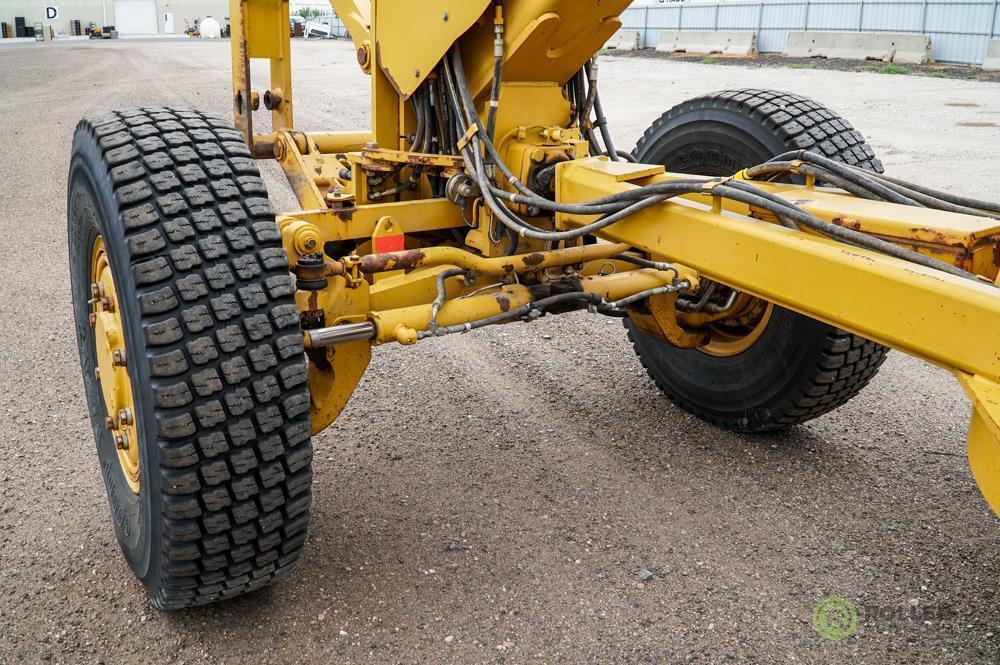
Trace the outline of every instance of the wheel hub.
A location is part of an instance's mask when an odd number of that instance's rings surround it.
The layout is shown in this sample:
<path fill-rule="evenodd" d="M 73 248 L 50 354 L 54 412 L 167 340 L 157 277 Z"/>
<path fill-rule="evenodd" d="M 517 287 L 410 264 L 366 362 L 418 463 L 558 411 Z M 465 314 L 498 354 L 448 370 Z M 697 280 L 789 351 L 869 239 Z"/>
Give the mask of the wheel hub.
<path fill-rule="evenodd" d="M 728 357 L 737 355 L 745 351 L 758 341 L 769 323 L 774 306 L 770 303 L 753 297 L 745 309 L 736 316 L 709 324 L 710 340 L 708 344 L 698 349 L 702 352 L 715 357 Z"/>
<path fill-rule="evenodd" d="M 91 308 L 90 321 L 94 330 L 97 361 L 97 376 L 101 389 L 106 411 L 105 423 L 114 440 L 121 469 L 126 480 L 133 492 L 138 493 L 140 488 L 140 473 L 139 450 L 134 400 L 129 374 L 123 323 L 118 305 L 118 300 L 106 249 L 102 238 L 98 237 L 95 242 L 91 265 Z"/>

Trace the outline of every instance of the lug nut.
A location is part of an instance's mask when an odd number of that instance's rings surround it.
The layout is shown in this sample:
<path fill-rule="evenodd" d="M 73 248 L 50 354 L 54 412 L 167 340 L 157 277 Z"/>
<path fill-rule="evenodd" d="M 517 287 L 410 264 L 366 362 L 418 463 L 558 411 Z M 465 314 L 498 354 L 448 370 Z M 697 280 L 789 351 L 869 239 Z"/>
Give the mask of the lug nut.
<path fill-rule="evenodd" d="M 108 415 L 105 419 L 105 423 L 106 427 L 109 431 L 113 431 L 118 429 L 118 422 L 113 418 Z"/>
<path fill-rule="evenodd" d="M 100 370 L 99 368 L 95 368 L 95 378 L 98 380 L 100 380 Z"/>
<path fill-rule="evenodd" d="M 97 320 L 97 316 L 96 313 L 90 313 L 89 316 L 89 322 L 91 327 L 96 327 Z"/>
<path fill-rule="evenodd" d="M 114 349 L 112 353 L 112 365 L 116 367 L 126 367 L 126 355 L 124 349 Z"/>
<path fill-rule="evenodd" d="M 106 296 L 100 299 L 100 303 L 103 310 L 109 312 L 114 312 L 114 301 L 110 297 Z"/>
<path fill-rule="evenodd" d="M 99 299 L 104 296 L 104 289 L 103 285 L 98 282 L 91 283 L 91 292 L 92 296 L 95 300 Z"/>
<path fill-rule="evenodd" d="M 127 437 L 123 434 L 114 434 L 114 440 L 115 446 L 117 450 L 127 450 L 129 443 Z"/>
<path fill-rule="evenodd" d="M 120 410 L 118 415 L 118 419 L 121 425 L 125 426 L 129 426 L 133 424 L 132 412 L 131 408 L 125 408 Z"/>

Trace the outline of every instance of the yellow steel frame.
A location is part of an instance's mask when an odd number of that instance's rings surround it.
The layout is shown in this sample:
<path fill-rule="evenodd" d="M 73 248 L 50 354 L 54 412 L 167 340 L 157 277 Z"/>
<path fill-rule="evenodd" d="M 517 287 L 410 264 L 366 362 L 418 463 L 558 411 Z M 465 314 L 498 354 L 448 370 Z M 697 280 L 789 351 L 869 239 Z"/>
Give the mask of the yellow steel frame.
<path fill-rule="evenodd" d="M 601 236 L 692 267 L 704 276 L 814 318 L 822 320 L 923 359 L 954 372 L 975 406 L 969 434 L 970 466 L 993 509 L 1000 508 L 1000 334 L 1000 292 L 992 282 L 975 282 L 821 237 L 749 217 L 732 217 L 713 212 L 711 196 L 702 203 L 679 201 L 656 206 L 608 228 Z M 993 236 L 994 247 L 998 230 L 994 220 L 865 201 L 838 194 L 827 194 L 795 185 L 767 186 L 822 216 L 856 213 L 859 227 L 881 229 L 889 236 L 909 214 L 911 243 L 920 248 L 926 237 L 962 238 L 973 249 L 982 237 Z M 601 158 L 573 161 L 559 167 L 557 199 L 567 202 L 580 202 L 667 179 L 671 176 L 651 176 L 640 166 L 635 180 L 622 179 L 620 165 L 612 172 Z M 585 225 L 590 219 L 560 214 L 560 224 L 569 227 Z M 995 278 L 998 270 L 991 250 L 991 260 L 982 274 Z M 749 215 L 750 209 L 736 210 Z"/>
<path fill-rule="evenodd" d="M 439 274 L 453 267 L 467 268 L 466 278 L 450 280 L 436 320 L 439 325 L 466 324 L 534 301 L 545 284 L 558 279 L 578 290 L 617 299 L 668 283 L 673 273 L 623 263 L 611 257 L 628 247 L 670 263 L 694 286 L 703 277 L 896 348 L 953 371 L 975 405 L 969 433 L 969 462 L 989 504 L 1000 510 L 1000 294 L 993 283 L 998 273 L 1000 227 L 993 220 L 858 199 L 839 191 L 781 184 L 753 183 L 793 201 L 828 222 L 864 231 L 983 276 L 984 282 L 974 282 L 779 225 L 764 211 L 703 195 L 692 195 L 647 209 L 596 234 L 606 245 L 552 247 L 522 238 L 519 256 L 502 260 L 488 210 L 474 205 L 467 216 L 448 199 L 432 198 L 424 181 L 386 203 L 372 190 L 373 182 L 392 181 L 400 166 L 433 168 L 445 176 L 463 171 L 464 163 L 456 155 L 425 155 L 406 151 L 416 121 L 407 99 L 435 74 L 436 64 L 459 43 L 472 94 L 485 117 L 492 74 L 494 28 L 504 28 L 504 78 L 497 122 L 496 147 L 517 175 L 559 160 L 555 199 L 571 204 L 682 176 L 651 165 L 633 165 L 591 157 L 577 129 L 563 129 L 570 110 L 561 87 L 621 25 L 619 17 L 631 0 L 507 0 L 496 14 L 488 0 L 430 0 L 414 11 L 409 0 L 330 0 L 354 39 L 359 66 L 371 76 L 372 127 L 364 132 L 306 134 L 294 130 L 287 0 L 232 0 L 234 119 L 255 156 L 278 160 L 303 208 L 278 219 L 292 268 L 306 255 L 324 254 L 326 288 L 296 294 L 306 326 L 374 323 L 373 338 L 309 351 L 314 431 L 322 430 L 336 418 L 369 363 L 371 345 L 392 342 L 412 344 L 430 325 Z M 703 346 L 709 338 L 702 329 L 684 328 L 695 319 L 676 316 L 676 294 L 663 294 L 632 314 L 637 324 L 679 347 Z M 256 57 L 270 60 L 271 80 L 265 94 L 252 89 L 249 62 Z M 563 214 L 532 221 L 560 229 L 579 228 L 594 218 Z M 253 113 L 262 102 L 271 110 L 271 132 L 254 133 Z M 505 278 L 506 283 L 490 287 L 489 280 Z"/>

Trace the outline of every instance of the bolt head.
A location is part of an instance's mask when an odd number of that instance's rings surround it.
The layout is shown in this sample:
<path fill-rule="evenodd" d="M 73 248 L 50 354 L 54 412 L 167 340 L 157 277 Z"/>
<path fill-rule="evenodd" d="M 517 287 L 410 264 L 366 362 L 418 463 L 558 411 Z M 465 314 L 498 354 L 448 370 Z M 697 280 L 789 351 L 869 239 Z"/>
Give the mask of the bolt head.
<path fill-rule="evenodd" d="M 96 313 L 90 313 L 89 316 L 89 323 L 91 327 L 96 327 L 97 320 L 97 316 Z"/>
<path fill-rule="evenodd" d="M 105 419 L 105 424 L 106 428 L 110 431 L 114 431 L 118 428 L 118 424 L 113 417 L 107 416 Z"/>
<path fill-rule="evenodd" d="M 118 416 L 118 419 L 121 424 L 125 426 L 128 426 L 133 424 L 132 412 L 130 408 L 120 409 Z"/>
<path fill-rule="evenodd" d="M 126 366 L 126 355 L 124 350 L 120 349 L 114 349 L 112 353 L 112 365 L 116 367 L 122 367 Z"/>
<path fill-rule="evenodd" d="M 115 434 L 113 438 L 115 444 L 116 450 L 128 450 L 128 440 L 126 436 L 122 434 Z"/>
<path fill-rule="evenodd" d="M 100 299 L 101 306 L 104 311 L 110 312 L 114 312 L 114 301 L 110 297 L 106 296 Z"/>
<path fill-rule="evenodd" d="M 104 290 L 103 285 L 98 282 L 91 283 L 91 292 L 92 296 L 95 300 L 101 298 L 104 294 Z"/>

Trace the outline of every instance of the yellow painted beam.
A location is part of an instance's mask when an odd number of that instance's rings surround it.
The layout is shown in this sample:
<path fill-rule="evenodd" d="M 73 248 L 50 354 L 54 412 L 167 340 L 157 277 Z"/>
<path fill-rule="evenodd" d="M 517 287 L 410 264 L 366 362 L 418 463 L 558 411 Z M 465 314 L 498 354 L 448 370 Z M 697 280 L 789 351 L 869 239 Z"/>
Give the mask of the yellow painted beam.
<path fill-rule="evenodd" d="M 684 200 L 654 206 L 602 231 L 599 235 L 614 242 L 622 242 L 692 268 L 704 276 L 948 368 L 1000 381 L 1000 290 L 991 284 L 974 282 L 811 234 L 748 218 L 713 214 L 708 207 Z M 559 167 L 557 197 L 561 202 L 579 202 L 634 188 L 591 166 L 596 160 L 578 160 Z M 560 225 L 570 227 L 594 221 L 592 217 L 560 215 Z M 935 213 L 946 218 L 950 213 Z"/>
<path fill-rule="evenodd" d="M 461 209 L 446 199 L 425 199 L 421 200 L 394 203 L 372 204 L 338 210 L 314 209 L 290 213 L 290 217 L 310 222 L 319 228 L 325 242 L 347 240 L 370 239 L 374 233 L 377 223 L 384 217 L 389 217 L 398 223 L 404 235 L 451 228 L 462 228 L 467 226 L 462 217 Z"/>
<path fill-rule="evenodd" d="M 990 218 L 963 214 L 946 213 L 928 208 L 900 205 L 857 198 L 839 189 L 754 181 L 753 185 L 782 197 L 826 221 L 876 236 L 994 280 L 1000 270 L 1000 221 Z M 724 210 L 744 215 L 750 214 L 749 205 L 724 199 L 721 204 Z M 651 181 L 701 179 L 696 176 L 664 172 L 657 166 L 660 175 Z M 610 162 L 600 168 L 623 169 L 622 162 Z M 683 197 L 689 200 L 705 202 L 705 195 L 696 194 Z M 769 220 L 771 215 L 761 215 Z"/>

